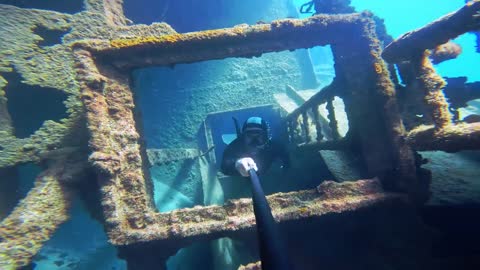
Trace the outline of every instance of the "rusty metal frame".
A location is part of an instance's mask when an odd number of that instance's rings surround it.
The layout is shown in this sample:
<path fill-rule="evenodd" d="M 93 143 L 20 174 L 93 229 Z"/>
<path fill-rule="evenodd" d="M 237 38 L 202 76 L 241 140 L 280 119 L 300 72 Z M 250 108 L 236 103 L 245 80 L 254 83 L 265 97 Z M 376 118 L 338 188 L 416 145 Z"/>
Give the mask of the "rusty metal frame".
<path fill-rule="evenodd" d="M 287 116 L 290 136 L 299 147 L 313 147 L 317 149 L 346 149 L 352 145 L 352 138 L 356 143 L 360 142 L 367 169 L 371 174 L 379 176 L 395 189 L 409 192 L 415 200 L 422 204 L 428 197 L 429 174 L 418 166 L 412 151 L 441 150 L 451 152 L 480 149 L 480 123 L 463 123 L 453 124 L 448 104 L 443 93 L 445 82 L 435 71 L 428 57 L 428 50 L 433 48 L 459 35 L 480 28 L 480 0 L 473 0 L 455 12 L 446 15 L 422 28 L 407 33 L 387 46 L 383 52 L 376 44 L 378 40 L 366 31 L 371 56 L 364 53 L 366 66 L 373 62 L 375 73 L 371 73 L 370 80 L 377 86 L 368 83 L 366 79 L 358 80 L 370 70 L 358 72 L 362 68 L 357 57 L 345 57 L 349 50 L 338 46 L 332 47 L 335 60 L 336 73 L 347 75 L 335 77 L 335 81 Z M 396 92 L 389 75 L 385 70 L 385 62 L 378 57 L 380 53 L 386 61 L 407 66 L 410 73 L 405 74 L 401 72 L 403 76 L 408 75 L 407 88 L 424 103 L 422 104 L 412 104 L 426 110 L 426 118 L 434 120 L 428 125 L 418 125 L 409 130 L 404 127 L 403 120 L 410 124 L 408 116 L 402 119 L 396 98 Z M 319 134 L 322 127 L 316 116 L 320 104 L 329 102 L 333 96 L 339 96 L 346 101 L 349 121 L 349 132 L 345 138 L 327 140 L 321 137 L 314 141 L 309 137 L 313 125 Z M 389 140 L 377 140 L 370 130 L 384 130 L 388 131 L 384 135 Z M 330 127 L 334 132 L 337 127 L 334 115 L 330 121 Z M 375 117 L 375 110 L 366 109 L 361 106 L 377 107 L 377 113 L 385 117 Z M 372 123 L 372 119 L 383 119 L 384 125 Z M 384 159 L 377 153 L 382 153 L 381 148 L 385 148 Z M 358 79 L 351 75 L 358 73 Z M 363 49 L 359 46 L 357 53 Z M 368 87 L 375 91 L 367 91 Z M 369 103 L 364 99 L 370 98 Z M 382 164 L 382 159 L 387 161 Z"/>
<path fill-rule="evenodd" d="M 87 126 L 91 136 L 89 144 L 92 152 L 88 160 L 97 170 L 101 191 L 106 230 L 112 243 L 124 247 L 143 245 L 150 247 L 161 243 L 162 248 L 175 250 L 193 241 L 224 237 L 239 231 L 253 229 L 255 222 L 250 199 L 235 200 L 222 206 L 200 206 L 163 213 L 156 212 L 152 202 L 152 184 L 146 168 L 146 157 L 135 122 L 134 102 L 129 80 L 131 69 L 150 66 L 164 66 L 231 57 L 257 57 L 263 53 L 312 47 L 330 44 L 345 54 L 345 61 L 353 58 L 362 59 L 362 63 L 370 71 L 366 74 L 377 74 L 387 71 L 378 53 L 371 53 L 370 45 L 374 24 L 370 14 L 366 14 L 319 15 L 306 19 L 287 19 L 249 26 L 242 25 L 230 28 L 189 33 L 114 40 L 90 40 L 78 42 L 72 45 L 76 61 L 77 80 L 81 88 L 81 96 L 87 112 Z M 279 221 L 284 221 L 354 210 L 388 200 L 398 199 L 398 195 L 384 192 L 376 179 L 342 184 L 327 183 L 324 188 L 269 196 L 275 218 Z M 162 256 L 157 251 L 156 256 L 159 263 L 174 252 Z M 144 259 L 145 253 L 128 250 Z M 352 44 L 357 44 L 358 50 L 350 50 Z"/>

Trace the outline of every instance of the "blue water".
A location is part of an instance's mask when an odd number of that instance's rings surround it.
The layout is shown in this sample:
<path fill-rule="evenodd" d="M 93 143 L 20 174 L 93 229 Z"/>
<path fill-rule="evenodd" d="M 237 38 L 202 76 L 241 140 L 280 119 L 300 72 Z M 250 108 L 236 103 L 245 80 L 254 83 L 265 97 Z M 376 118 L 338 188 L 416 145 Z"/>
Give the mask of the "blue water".
<path fill-rule="evenodd" d="M 351 2 L 358 12 L 365 10 L 369 10 L 384 20 L 388 34 L 395 39 L 407 32 L 420 28 L 444 15 L 459 9 L 464 5 L 465 1 L 461 0 L 445 0 L 441 1 L 431 0 L 424 0 L 420 1 L 416 0 L 392 1 L 368 0 L 352 0 Z M 436 66 L 437 72 L 443 76 L 448 77 L 456 77 L 465 76 L 468 78 L 467 82 L 475 82 L 480 80 L 480 71 L 476 67 L 480 61 L 480 54 L 475 52 L 476 40 L 475 35 L 470 33 L 466 33 L 453 40 L 461 46 L 463 50 L 461 55 L 455 60 L 443 62 Z M 294 0 L 295 6 L 300 6 L 306 1 L 300 0 Z M 308 17 L 308 14 L 302 14 L 301 17 Z"/>
<path fill-rule="evenodd" d="M 366 10 L 370 10 L 375 14 L 385 20 L 385 24 L 388 32 L 394 39 L 409 31 L 422 27 L 432 21 L 436 20 L 444 15 L 459 9 L 466 3 L 462 0 L 423 0 L 419 1 L 415 0 L 393 1 L 363 0 L 352 0 L 352 5 L 356 7 L 358 11 Z M 461 45 L 463 50 L 461 55 L 457 59 L 440 63 L 436 68 L 440 75 L 447 77 L 457 77 L 464 76 L 468 77 L 468 82 L 475 82 L 480 80 L 480 72 L 476 66 L 480 61 L 480 54 L 475 52 L 476 40 L 474 35 L 470 33 L 466 33 L 453 40 L 455 42 Z"/>
<path fill-rule="evenodd" d="M 251 115 L 264 117 L 271 124 L 273 137 L 281 138 L 281 116 L 270 107 L 273 95 L 284 91 L 287 84 L 301 92 L 316 91 L 329 84 L 334 76 L 333 57 L 329 46 L 291 52 L 272 53 L 251 59 L 229 59 L 182 65 L 172 68 L 158 67 L 136 70 L 132 73 L 137 109 L 142 113 L 143 131 L 148 149 L 197 149 L 201 152 L 207 151 L 209 137 L 217 147 L 211 153 L 217 162 L 213 168 L 218 169 L 218 163 L 227 144 L 223 139 L 227 135 L 233 135 L 235 131 L 231 117 L 235 115 L 241 123 Z M 242 23 L 254 24 L 258 22 L 291 17 L 306 18 L 310 14 L 298 14 L 296 10 L 305 0 L 280 1 L 240 0 L 182 1 L 124 0 L 125 15 L 135 23 L 150 24 L 164 20 L 180 33 L 233 26 Z M 109 242 L 101 224 L 91 217 L 85 204 L 80 200 L 75 200 L 71 210 L 71 219 L 63 225 L 46 244 L 35 260 L 37 270 L 64 269 L 120 270 L 127 269 L 126 262 L 116 257 L 116 250 Z M 154 199 L 157 209 L 161 212 L 198 205 L 222 204 L 226 199 L 245 192 L 245 186 L 228 180 L 216 184 L 226 190 L 212 195 L 202 191 L 206 184 L 200 176 L 203 172 L 197 162 L 178 161 L 168 165 L 151 167 L 151 172 L 156 192 Z M 388 34 L 396 38 L 409 31 L 419 28 L 436 19 L 463 6 L 464 0 L 407 0 L 401 1 L 351 0 L 357 11 L 369 10 L 384 20 Z M 240 243 L 234 243 L 227 239 L 214 242 L 198 243 L 180 251 L 168 261 L 168 270 L 210 269 L 222 259 L 230 264 L 225 270 L 236 269 L 240 263 L 250 262 L 257 259 L 257 254 L 251 253 Z M 480 54 L 475 52 L 476 36 L 467 33 L 453 40 L 462 46 L 463 51 L 459 58 L 434 66 L 443 77 L 467 77 L 467 82 L 480 82 Z M 16 191 L 19 197 L 25 196 L 41 168 L 28 164 L 17 167 L 21 186 Z M 324 178 L 327 172 L 319 172 L 288 186 L 299 189 L 314 188 L 317 178 Z M 284 185 L 273 183 L 266 190 L 283 191 Z M 341 250 L 342 243 L 336 242 L 331 250 L 326 249 L 321 252 L 328 253 L 337 248 Z M 214 253 L 213 248 L 230 251 L 224 254 Z M 275 177 L 282 176 L 277 165 Z M 60 260 L 64 261 L 62 265 L 54 264 Z M 476 108 L 480 113 L 480 101 Z"/>

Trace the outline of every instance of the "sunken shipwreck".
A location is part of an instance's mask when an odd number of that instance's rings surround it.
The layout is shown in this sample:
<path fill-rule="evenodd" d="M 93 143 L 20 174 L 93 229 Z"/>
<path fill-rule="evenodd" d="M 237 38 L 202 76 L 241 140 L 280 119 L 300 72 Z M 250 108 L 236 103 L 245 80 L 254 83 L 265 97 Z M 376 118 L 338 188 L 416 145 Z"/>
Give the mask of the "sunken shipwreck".
<path fill-rule="evenodd" d="M 88 269 L 137 270 L 150 269 L 181 270 L 292 269 L 480 269 L 480 71 L 480 1 L 446 1 L 292 0 L 186 0 L 180 1 L 166 0 L 0 0 L 0 269 Z"/>

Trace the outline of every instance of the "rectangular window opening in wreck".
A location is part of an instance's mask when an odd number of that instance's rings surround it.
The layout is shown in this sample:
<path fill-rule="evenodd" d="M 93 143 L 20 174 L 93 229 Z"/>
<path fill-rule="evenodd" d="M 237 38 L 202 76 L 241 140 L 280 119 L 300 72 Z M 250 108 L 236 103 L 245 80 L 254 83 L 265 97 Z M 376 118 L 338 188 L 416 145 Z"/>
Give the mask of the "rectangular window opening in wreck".
<path fill-rule="evenodd" d="M 362 143 L 370 143 L 363 155 L 368 157 L 369 176 L 389 169 L 391 165 L 389 158 L 384 156 L 387 145 L 386 133 L 378 127 L 378 112 L 369 105 L 371 89 L 382 90 L 370 76 L 379 80 L 386 79 L 385 67 L 379 56 L 379 47 L 374 54 L 368 44 L 374 43 L 370 26 L 374 26 L 368 14 L 320 15 L 303 20 L 286 19 L 263 24 L 155 37 L 111 40 L 99 40 L 80 42 L 74 45 L 78 78 L 82 91 L 82 99 L 87 111 L 88 127 L 91 134 L 90 145 L 92 152 L 88 160 L 96 167 L 101 186 L 106 228 L 111 242 L 116 245 L 128 245 L 141 242 L 163 243 L 175 241 L 174 250 L 186 246 L 184 242 L 173 239 L 205 240 L 231 236 L 232 232 L 252 228 L 254 224 L 250 201 L 246 199 L 225 202 L 209 193 L 200 200 L 209 205 L 161 212 L 154 208 L 153 192 L 147 155 L 156 155 L 148 150 L 149 142 L 143 140 L 144 129 L 139 126 L 146 124 L 138 120 L 142 110 L 133 111 L 140 98 L 133 98 L 131 75 L 136 70 L 154 66 L 177 67 L 181 64 L 228 58 L 224 61 L 256 57 L 269 52 L 294 51 L 298 49 L 335 44 L 332 50 L 335 56 L 335 69 L 342 72 L 336 76 L 332 83 L 316 93 L 299 107 L 289 108 L 283 118 L 290 143 L 300 149 L 323 149 L 327 150 L 344 149 L 349 143 L 349 137 L 361 132 Z M 160 129 L 170 141 L 173 152 L 164 151 L 165 156 L 172 156 L 171 161 L 190 159 L 184 167 L 197 166 L 203 159 L 197 158 L 201 153 L 195 146 L 195 139 L 208 113 L 223 111 L 230 106 L 215 107 L 207 102 L 211 97 L 200 96 L 205 92 L 200 91 L 194 95 L 184 91 L 177 91 L 186 98 L 182 99 L 189 107 L 175 108 L 196 120 L 185 118 L 179 121 L 169 118 L 164 121 L 179 126 L 177 130 Z M 272 202 L 274 215 L 281 222 L 299 218 L 306 218 L 321 215 L 326 212 L 309 211 L 308 205 L 315 206 L 322 195 L 323 187 L 301 191 L 276 194 L 269 197 Z M 366 193 L 379 192 L 380 184 L 375 180 L 337 184 L 333 189 L 349 186 L 364 200 L 370 200 Z M 336 97 L 343 100 L 345 113 L 348 117 L 348 132 L 341 133 L 336 110 L 341 106 L 335 104 Z M 283 83 L 278 91 L 291 92 L 294 98 L 301 98 L 300 92 L 304 88 Z M 274 62 L 269 69 L 256 69 L 253 76 L 275 68 L 285 69 L 278 60 Z M 317 162 L 307 155 L 301 158 L 315 164 L 310 168 L 316 168 L 325 163 Z M 207 182 L 212 186 L 204 189 L 214 191 L 222 188 L 219 182 Z M 323 103 L 328 114 L 324 118 L 325 126 L 319 115 Z M 210 100 L 224 102 L 221 91 Z M 327 126 L 332 130 L 331 139 L 323 133 Z M 193 79 L 179 82 L 181 86 L 194 83 Z M 344 175 L 344 180 L 366 179 Z M 216 176 L 216 170 L 208 169 L 205 173 Z M 340 205 L 345 212 L 352 205 Z M 338 206 L 334 205 L 329 211 L 338 212 Z M 261 58 L 246 59 L 247 64 Z M 185 132 L 184 127 L 190 127 L 194 132 Z M 353 90 L 357 90 L 355 96 L 348 94 Z M 256 105 L 270 104 L 274 102 L 262 102 Z M 315 177 L 320 180 L 334 177 Z M 208 78 L 201 77 L 208 86 Z M 158 141 L 159 146 L 165 148 L 162 141 Z M 200 70 L 207 73 L 216 69 Z M 233 103 L 233 108 L 244 108 Z M 318 151 L 311 151 L 319 158 Z M 191 113 L 201 109 L 203 113 Z M 362 188 L 366 184 L 373 189 Z M 171 97 L 170 102 L 179 102 Z M 240 102 L 235 99 L 228 99 L 233 102 Z M 350 44 L 355 44 L 353 52 Z M 247 93 L 257 93 L 251 89 Z"/>
<path fill-rule="evenodd" d="M 149 174 L 153 184 L 153 201 L 158 211 L 163 212 L 200 205 L 222 204 L 229 199 L 250 197 L 250 185 L 236 177 L 227 176 L 220 172 L 220 165 L 225 147 L 237 137 L 232 117 L 237 118 L 240 127 L 249 116 L 260 116 L 269 122 L 272 139 L 287 146 L 289 140 L 282 117 L 293 111 L 331 82 L 335 75 L 330 48 L 316 46 L 314 55 L 305 49 L 283 52 L 267 53 L 252 59 L 232 58 L 177 65 L 173 67 L 161 67 L 141 68 L 133 71 L 132 75 L 137 117 L 136 121 L 141 122 L 139 131 L 145 143 L 149 167 Z M 267 173 L 261 179 L 266 194 L 314 188 L 324 179 L 331 176 L 325 166 L 309 166 L 311 172 L 293 182 L 286 178 L 293 178 L 293 172 L 285 175 L 281 170 L 281 161 L 276 161 Z M 333 112 L 329 112 L 327 103 L 321 104 L 317 110 L 323 125 L 322 136 L 323 140 L 333 140 L 329 114 L 334 114 L 339 120 L 339 132 L 343 138 L 348 128 L 343 101 L 336 96 L 333 100 Z M 312 112 L 310 114 L 311 136 L 316 137 L 317 130 L 314 126 Z M 308 159 L 323 165 L 321 158 Z M 297 158 L 290 153 L 291 160 Z"/>

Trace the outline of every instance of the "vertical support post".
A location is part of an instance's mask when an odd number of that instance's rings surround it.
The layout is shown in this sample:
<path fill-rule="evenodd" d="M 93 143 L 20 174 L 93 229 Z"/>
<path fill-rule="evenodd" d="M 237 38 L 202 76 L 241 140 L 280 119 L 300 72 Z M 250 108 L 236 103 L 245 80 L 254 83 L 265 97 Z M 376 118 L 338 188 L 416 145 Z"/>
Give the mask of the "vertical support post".
<path fill-rule="evenodd" d="M 295 142 L 295 137 L 293 121 L 291 118 L 288 118 L 287 123 L 287 132 L 290 142 L 293 143 Z"/>
<path fill-rule="evenodd" d="M 335 97 L 330 97 L 327 102 L 327 106 L 326 107 L 328 111 L 328 113 L 329 125 L 332 131 L 332 135 L 334 140 L 338 140 L 340 137 L 338 130 L 338 124 L 336 119 L 335 112 L 333 104 L 333 98 Z"/>
<path fill-rule="evenodd" d="M 314 118 L 314 122 L 316 129 L 316 134 L 317 132 L 316 138 L 317 142 L 319 142 L 323 139 L 323 135 L 320 120 L 320 114 L 318 110 L 319 108 L 318 104 L 316 105 L 315 105 L 311 108 L 313 117 Z"/>
<path fill-rule="evenodd" d="M 437 74 L 431 62 L 428 58 L 428 52 L 424 50 L 423 54 L 412 61 L 414 66 L 415 76 L 418 80 L 420 89 L 421 87 L 424 91 L 425 97 L 424 99 L 427 107 L 432 117 L 436 130 L 441 129 L 452 124 L 452 115 L 449 111 L 447 102 L 443 92 L 443 89 L 446 83 L 441 76 Z"/>
<path fill-rule="evenodd" d="M 413 201 L 420 204 L 428 200 L 428 191 L 429 175 L 418 175 L 413 151 L 404 139 L 405 130 L 397 104 L 395 87 L 390 78 L 390 74 L 384 61 L 381 57 L 381 45 L 376 35 L 375 28 L 375 23 L 372 18 L 367 15 L 357 31 L 361 32 L 361 38 L 355 38 L 350 41 L 356 44 L 356 51 L 352 52 L 351 47 L 345 44 L 336 44 L 331 46 L 335 59 L 336 74 L 342 74 L 340 80 L 344 81 L 345 89 L 349 89 L 344 94 L 347 99 L 349 121 L 355 121 L 355 133 L 361 146 L 361 151 L 368 169 L 368 173 L 380 177 L 386 187 L 393 190 L 407 192 Z"/>
<path fill-rule="evenodd" d="M 308 114 L 306 109 L 303 113 L 302 111 L 302 123 L 303 129 L 305 133 L 305 139 L 307 143 L 310 142 L 311 142 L 310 129 L 308 121 Z"/>
<path fill-rule="evenodd" d="M 293 121 L 292 120 L 293 125 L 294 141 L 294 142 L 298 144 L 298 143 L 302 142 L 302 129 L 300 125 L 300 119 L 301 115 L 297 115 Z"/>

